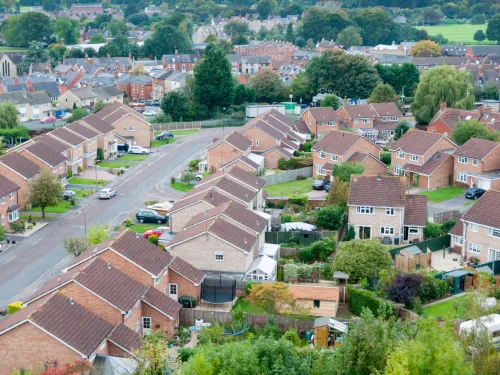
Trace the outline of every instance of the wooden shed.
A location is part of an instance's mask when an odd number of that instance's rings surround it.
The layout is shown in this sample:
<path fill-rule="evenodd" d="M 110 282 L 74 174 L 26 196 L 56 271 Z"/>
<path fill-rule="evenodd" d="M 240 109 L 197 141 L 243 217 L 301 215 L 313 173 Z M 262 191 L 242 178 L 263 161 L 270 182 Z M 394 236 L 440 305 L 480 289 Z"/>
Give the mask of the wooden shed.
<path fill-rule="evenodd" d="M 336 320 L 329 317 L 321 317 L 316 319 L 315 318 L 313 329 L 313 343 L 315 347 L 327 348 L 331 348 L 338 347 L 342 345 L 342 341 L 343 335 L 348 333 L 348 328 L 347 324 L 341 322 Z"/>
<path fill-rule="evenodd" d="M 403 249 L 397 254 L 395 258 L 396 262 L 396 268 L 402 271 L 409 272 L 414 270 L 418 270 L 422 268 L 427 268 L 431 266 L 431 261 L 432 253 L 428 250 L 425 254 L 415 245 Z"/>

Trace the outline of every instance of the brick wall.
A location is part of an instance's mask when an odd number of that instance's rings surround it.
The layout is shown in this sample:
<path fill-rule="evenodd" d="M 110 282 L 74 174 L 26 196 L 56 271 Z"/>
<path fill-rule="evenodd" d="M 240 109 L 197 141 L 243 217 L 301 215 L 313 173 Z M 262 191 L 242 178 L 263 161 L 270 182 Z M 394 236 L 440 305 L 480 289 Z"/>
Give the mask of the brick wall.
<path fill-rule="evenodd" d="M 500 169 L 500 147 L 497 147 L 494 151 L 489 154 L 484 160 L 483 171 L 489 171 L 496 170 Z"/>
<path fill-rule="evenodd" d="M 169 219 L 169 223 L 171 231 L 175 233 L 181 231 L 191 218 L 196 215 L 203 212 L 208 209 L 213 208 L 212 206 L 203 201 L 204 202 L 198 202 L 173 213 L 170 213 Z"/>
<path fill-rule="evenodd" d="M 450 176 L 453 175 L 454 158 L 450 157 L 443 163 L 439 166 L 437 170 L 436 169 L 430 178 L 429 185 L 424 186 L 429 189 L 436 189 L 441 187 L 450 186 Z M 421 179 L 424 176 L 420 176 Z M 419 186 L 423 186 L 420 183 Z"/>
<path fill-rule="evenodd" d="M 107 355 L 111 356 L 124 357 L 129 357 L 130 355 L 111 342 L 109 341 L 107 341 Z"/>
<path fill-rule="evenodd" d="M 151 143 L 153 139 L 153 133 L 152 128 L 150 124 L 130 114 L 120 119 L 120 120 L 113 124 L 113 125 L 117 133 L 127 136 L 134 136 L 133 141 L 133 145 L 136 145 L 147 148 L 151 146 Z M 135 130 L 130 130 L 130 126 L 135 126 Z"/>
<path fill-rule="evenodd" d="M 451 134 L 451 129 L 440 119 L 428 126 L 427 131 L 433 133 L 442 134 L 448 136 L 452 135 Z"/>
<path fill-rule="evenodd" d="M 358 226 L 371 227 L 371 238 L 394 237 L 402 234 L 402 226 L 403 222 L 402 213 L 402 209 L 395 209 L 395 216 L 390 216 L 385 214 L 385 208 L 375 208 L 374 215 L 362 214 L 358 214 L 356 211 L 356 207 L 349 207 L 349 225 L 354 227 L 356 231 L 356 236 L 358 236 Z M 394 228 L 394 234 L 392 235 L 380 234 L 380 227 L 390 227 Z"/>
<path fill-rule="evenodd" d="M 170 276 L 170 283 L 178 284 L 178 297 L 187 296 L 195 297 L 198 302 L 200 301 L 201 291 L 201 285 L 196 286 L 190 281 L 171 269 L 169 270 Z"/>
<path fill-rule="evenodd" d="M 283 158 L 282 154 L 276 151 L 272 151 L 267 153 L 264 155 L 264 167 L 267 169 L 277 169 L 278 167 L 278 163 L 279 159 Z"/>
<path fill-rule="evenodd" d="M 224 164 L 238 156 L 242 155 L 241 151 L 226 142 L 223 142 L 218 145 L 208 150 L 207 155 L 207 161 L 209 171 L 212 166 L 218 169 Z"/>
<path fill-rule="evenodd" d="M 99 255 L 99 258 L 106 262 L 110 263 L 111 265 L 143 285 L 153 285 L 153 281 L 152 276 L 138 267 L 134 265 L 129 261 L 117 254 L 110 250 L 107 250 Z"/>
<path fill-rule="evenodd" d="M 480 263 L 483 263 L 489 261 L 488 254 L 490 248 L 500 250 L 500 239 L 495 237 L 490 236 L 488 233 L 488 228 L 483 226 L 478 226 L 478 231 L 474 232 L 470 230 L 470 225 L 467 225 L 464 229 L 466 232 L 466 238 L 464 239 L 465 253 L 468 259 L 472 257 L 476 257 L 480 259 Z M 475 253 L 469 251 L 468 244 L 471 243 L 480 245 L 480 254 Z"/>
<path fill-rule="evenodd" d="M 370 157 L 367 157 L 362 163 L 364 167 L 364 170 L 363 175 L 381 175 L 381 176 L 385 175 L 387 168 L 387 167 Z"/>
<path fill-rule="evenodd" d="M 6 177 L 13 182 L 20 186 L 20 190 L 18 190 L 18 203 L 24 207 L 28 202 L 29 198 L 29 182 L 25 178 L 14 172 L 0 163 L 0 174 Z"/>
<path fill-rule="evenodd" d="M 277 145 L 276 140 L 253 126 L 241 134 L 253 142 L 251 148 L 253 150 L 259 151 L 263 151 L 268 149 L 273 146 Z M 259 145 L 256 144 L 259 143 Z"/>
<path fill-rule="evenodd" d="M 170 340 L 177 332 L 176 326 L 178 326 L 178 319 L 172 320 L 149 305 L 144 302 L 142 308 L 143 317 L 151 317 L 151 329 L 154 331 L 158 330 L 167 331 L 167 339 Z"/>
<path fill-rule="evenodd" d="M 347 159 L 356 151 L 360 152 L 369 153 L 378 158 L 380 157 L 380 155 L 381 149 L 376 145 L 365 138 L 362 138 L 359 140 L 346 152 L 345 157 Z"/>

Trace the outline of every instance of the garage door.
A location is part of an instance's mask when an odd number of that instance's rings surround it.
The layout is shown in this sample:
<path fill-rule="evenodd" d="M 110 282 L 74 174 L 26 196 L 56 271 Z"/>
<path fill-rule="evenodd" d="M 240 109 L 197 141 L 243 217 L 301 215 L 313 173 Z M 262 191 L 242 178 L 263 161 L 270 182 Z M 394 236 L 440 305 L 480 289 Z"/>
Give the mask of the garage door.
<path fill-rule="evenodd" d="M 478 179 L 478 187 L 487 190 L 489 190 L 491 186 L 491 182 L 490 180 L 482 179 Z"/>

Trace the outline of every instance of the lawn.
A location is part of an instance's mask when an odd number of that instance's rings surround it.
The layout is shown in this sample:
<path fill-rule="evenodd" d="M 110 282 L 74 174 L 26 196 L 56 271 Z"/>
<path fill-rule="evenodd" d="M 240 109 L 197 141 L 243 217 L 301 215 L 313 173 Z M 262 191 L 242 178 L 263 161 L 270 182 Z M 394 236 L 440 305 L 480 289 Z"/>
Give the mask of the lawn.
<path fill-rule="evenodd" d="M 451 186 L 450 187 L 446 187 L 430 191 L 426 191 L 419 194 L 422 195 L 426 195 L 428 198 L 428 202 L 432 202 L 436 203 L 446 201 L 464 194 L 465 189 L 459 187 Z"/>
<path fill-rule="evenodd" d="M 119 161 L 136 161 L 138 162 L 147 159 L 148 155 L 136 154 L 126 154 L 117 159 Z"/>
<path fill-rule="evenodd" d="M 27 49 L 11 47 L 0 47 L 0 52 L 26 52 L 27 50 Z"/>
<path fill-rule="evenodd" d="M 464 24 L 460 25 L 448 25 L 426 26 L 422 26 L 416 28 L 420 29 L 424 29 L 431 35 L 441 34 L 448 39 L 450 44 L 454 43 L 475 44 L 496 44 L 496 42 L 486 40 L 482 42 L 475 41 L 473 38 L 475 32 L 480 29 L 486 32 L 487 25 L 480 25 Z"/>
<path fill-rule="evenodd" d="M 171 183 L 171 185 L 170 185 L 173 189 L 184 192 L 187 192 L 193 189 L 195 185 L 191 184 L 187 184 L 183 182 L 174 182 L 176 183 Z"/>
<path fill-rule="evenodd" d="M 155 131 L 154 134 L 155 136 L 160 134 L 164 132 L 169 132 L 173 134 L 174 136 L 177 135 L 187 135 L 194 134 L 200 131 L 200 129 L 185 129 L 181 130 L 173 130 L 159 131 Z"/>
<path fill-rule="evenodd" d="M 448 300 L 423 308 L 423 316 L 432 318 L 437 317 L 449 318 L 452 319 L 461 317 L 465 311 L 465 301 L 466 295 L 464 295 L 459 297 Z M 455 306 L 458 302 L 458 308 L 456 311 Z"/>
<path fill-rule="evenodd" d="M 50 206 L 45 208 L 45 213 L 56 213 L 61 214 L 65 212 L 70 208 L 72 207 L 71 203 L 67 201 L 62 201 L 56 206 Z M 41 212 L 41 208 L 39 207 L 35 207 L 30 211 L 35 212 Z"/>
<path fill-rule="evenodd" d="M 73 177 L 67 180 L 69 184 L 82 185 L 95 185 L 96 181 L 95 179 L 83 178 Z M 98 180 L 98 185 L 101 186 L 105 186 L 110 181 L 106 180 Z"/>
<path fill-rule="evenodd" d="M 305 194 L 312 191 L 312 181 L 308 179 L 302 180 L 297 180 L 275 185 L 267 186 L 264 187 L 264 191 L 266 191 L 270 196 L 275 197 L 280 197 L 282 194 L 284 197 L 288 197 L 294 194 Z"/>
<path fill-rule="evenodd" d="M 266 314 L 265 310 L 263 308 L 254 306 L 251 303 L 247 302 L 244 298 L 246 297 L 238 297 L 238 298 L 231 311 L 240 310 L 246 313 L 253 314 Z"/>
<path fill-rule="evenodd" d="M 142 223 L 144 224 L 137 223 L 139 224 L 134 224 L 132 225 L 127 228 L 136 233 L 143 233 L 147 231 L 149 229 L 153 229 L 157 227 L 158 225 L 153 224 L 149 223 Z"/>
<path fill-rule="evenodd" d="M 134 166 L 135 164 L 130 162 L 122 161 L 124 162 L 118 161 L 107 161 L 105 162 L 100 162 L 98 165 L 103 168 L 121 168 L 123 167 L 128 168 Z"/>
<path fill-rule="evenodd" d="M 76 198 L 80 198 L 81 199 L 85 198 L 84 195 L 85 193 L 86 197 L 89 195 L 90 195 L 91 190 L 85 189 L 67 189 L 73 191 L 76 193 Z"/>
<path fill-rule="evenodd" d="M 152 143 L 151 147 L 159 147 L 164 145 L 169 144 L 176 142 L 179 138 L 171 138 L 173 139 L 163 140 L 154 140 Z"/>

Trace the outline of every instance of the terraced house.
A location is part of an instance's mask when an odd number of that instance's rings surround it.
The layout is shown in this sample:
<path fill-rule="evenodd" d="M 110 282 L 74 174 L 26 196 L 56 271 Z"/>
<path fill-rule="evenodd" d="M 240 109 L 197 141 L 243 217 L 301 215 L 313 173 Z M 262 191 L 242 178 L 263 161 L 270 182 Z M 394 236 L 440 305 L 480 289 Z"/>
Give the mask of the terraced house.
<path fill-rule="evenodd" d="M 97 139 L 100 134 L 79 122 L 75 122 L 67 125 L 64 129 L 68 131 L 85 140 L 83 144 L 83 150 L 82 159 L 84 168 L 88 168 L 94 165 L 97 154 Z"/>

